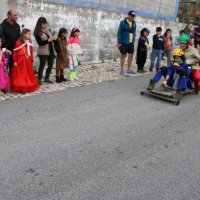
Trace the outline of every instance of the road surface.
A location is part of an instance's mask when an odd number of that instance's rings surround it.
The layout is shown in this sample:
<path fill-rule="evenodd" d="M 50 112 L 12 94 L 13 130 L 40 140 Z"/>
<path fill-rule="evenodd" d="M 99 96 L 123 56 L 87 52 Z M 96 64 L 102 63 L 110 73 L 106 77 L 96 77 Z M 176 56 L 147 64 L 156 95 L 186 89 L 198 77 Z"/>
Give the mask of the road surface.
<path fill-rule="evenodd" d="M 40 95 L 9 101 L 0 102 L 0 200 L 200 200 L 200 95 L 190 95 L 183 97 L 179 107 L 164 101 L 140 95 L 140 91 L 147 85 L 149 79 L 147 75 L 111 82 L 107 82 L 95 85 L 74 88 L 54 93 Z"/>

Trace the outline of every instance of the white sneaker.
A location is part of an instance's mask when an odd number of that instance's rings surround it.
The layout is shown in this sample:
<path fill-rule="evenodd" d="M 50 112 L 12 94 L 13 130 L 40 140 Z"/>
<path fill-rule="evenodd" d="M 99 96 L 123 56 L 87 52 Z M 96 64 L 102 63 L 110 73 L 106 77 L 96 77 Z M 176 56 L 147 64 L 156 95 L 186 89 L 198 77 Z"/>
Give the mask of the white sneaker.
<path fill-rule="evenodd" d="M 79 80 L 79 78 L 78 77 L 74 77 L 74 80 Z"/>
<path fill-rule="evenodd" d="M 69 81 L 74 81 L 74 78 L 70 77 L 69 76 Z"/>

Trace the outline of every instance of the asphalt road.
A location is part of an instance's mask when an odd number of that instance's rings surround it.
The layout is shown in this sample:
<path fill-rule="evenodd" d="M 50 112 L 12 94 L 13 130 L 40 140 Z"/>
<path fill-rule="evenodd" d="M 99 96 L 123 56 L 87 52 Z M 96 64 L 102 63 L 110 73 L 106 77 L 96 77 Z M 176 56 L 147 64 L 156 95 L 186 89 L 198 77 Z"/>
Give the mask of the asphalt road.
<path fill-rule="evenodd" d="M 164 101 L 140 95 L 140 91 L 147 86 L 148 76 L 142 76 L 117 81 L 69 89 L 64 91 L 41 95 L 10 101 L 0 102 L 0 200 L 200 200 L 200 95 L 189 95 L 182 99 L 181 104 L 177 106 Z"/>

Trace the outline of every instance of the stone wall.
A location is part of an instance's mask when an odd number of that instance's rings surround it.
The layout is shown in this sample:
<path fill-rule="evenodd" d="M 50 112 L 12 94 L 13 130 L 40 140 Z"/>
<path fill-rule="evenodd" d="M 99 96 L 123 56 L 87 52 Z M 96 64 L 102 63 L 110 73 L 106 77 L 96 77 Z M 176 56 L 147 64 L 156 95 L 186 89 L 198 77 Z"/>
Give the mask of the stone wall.
<path fill-rule="evenodd" d="M 0 5 L 1 10 L 0 17 L 1 22 L 6 16 L 7 8 L 16 8 L 19 13 L 19 18 L 18 22 L 20 25 L 24 24 L 28 28 L 32 29 L 33 31 L 37 20 L 41 15 L 47 18 L 49 22 L 51 28 L 57 32 L 61 27 L 65 27 L 70 31 L 75 26 L 79 27 L 81 31 L 81 39 L 82 47 L 85 53 L 85 55 L 82 59 L 83 62 L 90 63 L 94 63 L 105 62 L 109 60 L 115 60 L 119 57 L 119 53 L 116 47 L 117 42 L 116 35 L 118 27 L 120 21 L 126 17 L 126 14 L 117 12 L 110 12 L 102 10 L 72 6 L 61 4 L 44 3 L 38 0 L 20 0 L 16 1 L 10 0 L 1 0 Z M 156 26 L 162 26 L 164 30 L 167 28 L 171 28 L 175 37 L 178 33 L 178 32 L 182 27 L 182 25 L 171 21 L 164 21 L 156 19 L 147 18 L 138 16 L 136 20 L 137 20 L 137 37 L 139 36 L 139 32 L 143 27 L 147 27 L 150 29 L 151 33 L 149 37 L 151 42 L 152 35 L 156 32 L 155 31 Z M 36 50 L 37 46 L 33 39 L 33 41 Z"/>
<path fill-rule="evenodd" d="M 164 19 L 174 21 L 176 20 L 178 10 L 179 0 L 150 0 L 152 1 L 146 0 L 136 0 L 132 1 L 128 0 L 114 0 L 110 1 L 104 0 L 72 0 L 74 1 L 68 0 L 44 0 L 43 2 L 53 3 L 58 4 L 72 5 L 73 6 L 88 8 L 92 8 L 96 9 L 109 11 L 114 12 L 126 13 L 131 9 L 132 9 L 138 13 L 138 15 L 145 17 Z"/>

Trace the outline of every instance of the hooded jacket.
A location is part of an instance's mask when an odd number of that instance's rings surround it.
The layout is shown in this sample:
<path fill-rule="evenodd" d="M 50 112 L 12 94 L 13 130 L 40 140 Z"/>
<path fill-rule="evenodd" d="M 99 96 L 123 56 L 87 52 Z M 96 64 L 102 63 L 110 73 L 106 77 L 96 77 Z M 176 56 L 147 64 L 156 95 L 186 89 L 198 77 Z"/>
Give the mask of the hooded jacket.
<path fill-rule="evenodd" d="M 133 44 L 134 44 L 136 37 L 136 23 L 137 22 L 133 21 L 132 26 L 131 28 L 127 21 L 127 18 L 125 18 L 125 19 L 121 21 L 119 26 L 117 36 L 118 44 L 129 44 L 129 35 L 130 33 L 133 34 Z"/>

